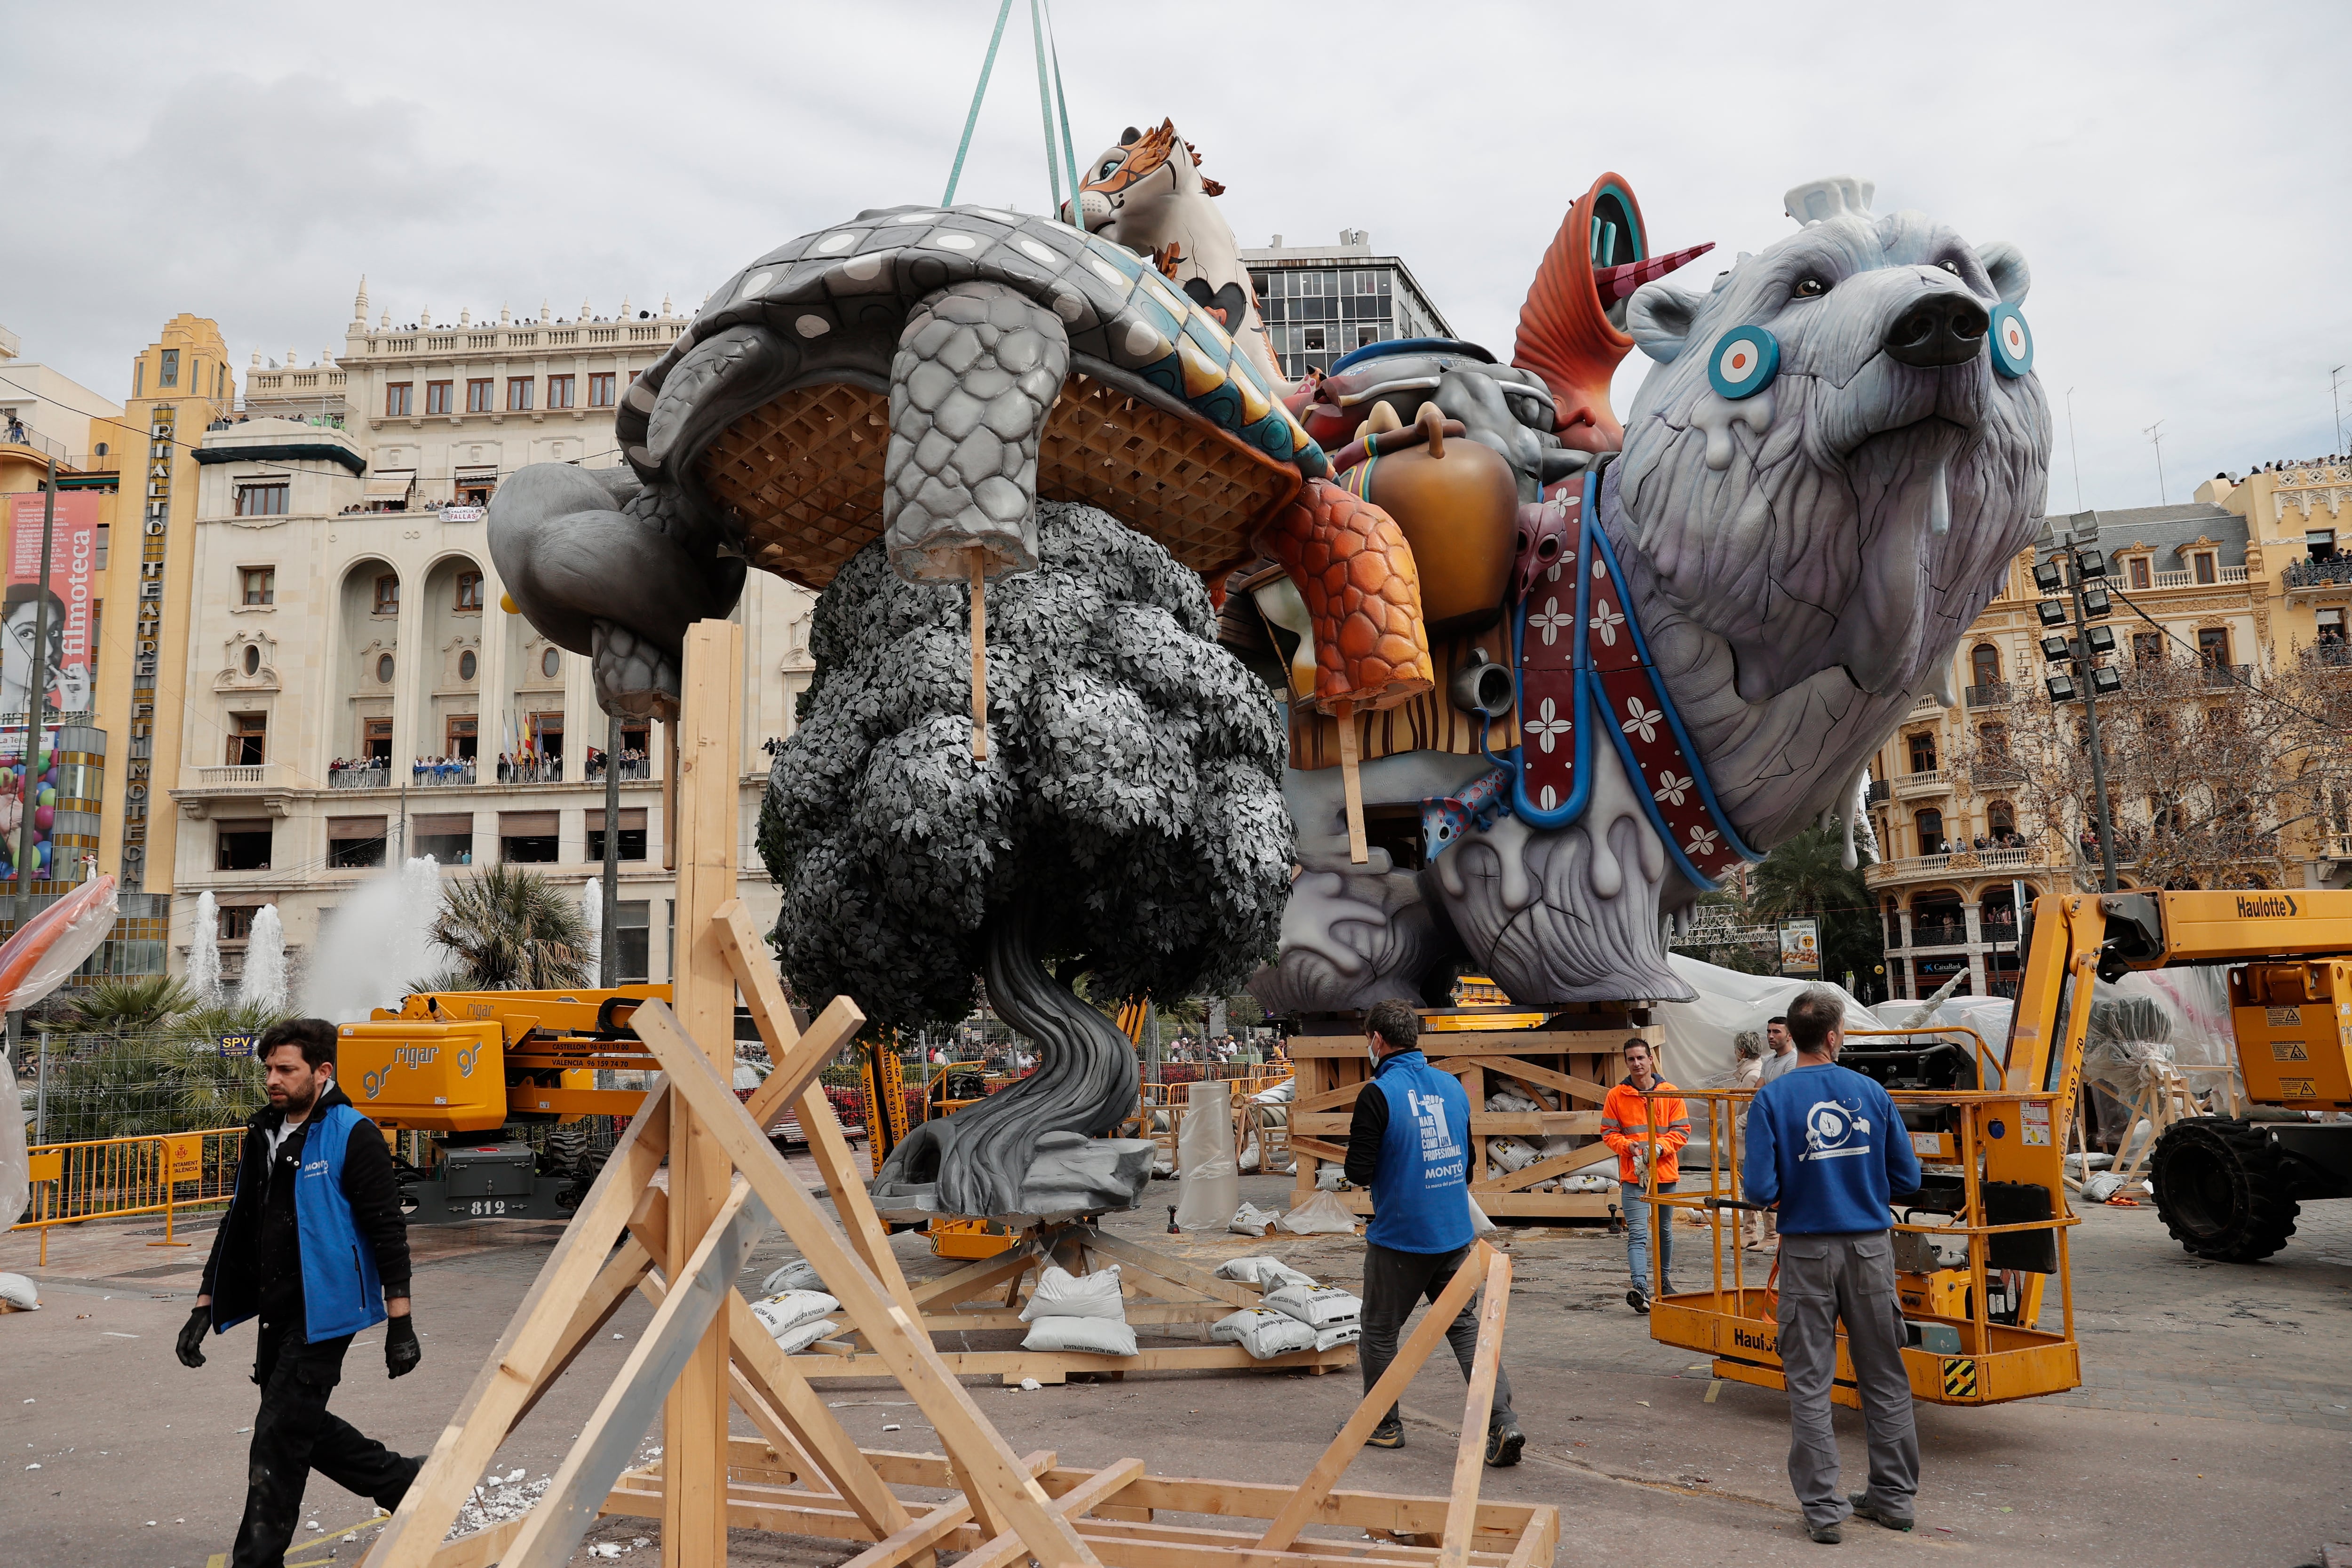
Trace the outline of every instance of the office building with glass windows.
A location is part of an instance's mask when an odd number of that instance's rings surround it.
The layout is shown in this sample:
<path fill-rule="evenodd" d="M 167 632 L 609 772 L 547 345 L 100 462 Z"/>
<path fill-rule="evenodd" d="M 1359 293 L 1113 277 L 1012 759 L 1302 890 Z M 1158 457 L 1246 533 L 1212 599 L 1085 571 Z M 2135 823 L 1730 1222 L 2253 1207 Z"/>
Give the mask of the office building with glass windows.
<path fill-rule="evenodd" d="M 1296 380 L 1310 369 L 1321 372 L 1358 348 L 1378 342 L 1419 337 L 1451 337 L 1454 332 L 1400 257 L 1374 254 L 1367 230 L 1343 230 L 1337 246 L 1286 246 L 1278 234 L 1270 248 L 1241 250 L 1285 374 Z"/>

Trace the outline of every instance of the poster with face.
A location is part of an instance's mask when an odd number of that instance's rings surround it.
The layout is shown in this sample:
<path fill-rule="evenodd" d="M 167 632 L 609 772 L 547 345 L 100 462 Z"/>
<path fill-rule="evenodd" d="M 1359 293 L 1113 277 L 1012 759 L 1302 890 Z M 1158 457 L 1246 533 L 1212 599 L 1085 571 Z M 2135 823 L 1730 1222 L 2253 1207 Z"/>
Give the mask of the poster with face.
<path fill-rule="evenodd" d="M 52 879 L 59 864 L 52 841 L 61 798 L 71 793 L 66 769 L 58 757 L 58 729 L 53 725 L 39 731 L 37 750 L 31 758 L 26 757 L 27 731 L 19 725 L 0 726 L 0 895 L 15 883 L 19 856 L 30 852 L 34 880 Z M 25 816 L 28 803 L 32 813 L 32 834 L 28 842 L 24 835 Z M 69 880 L 80 874 L 69 865 L 64 868 Z"/>
<path fill-rule="evenodd" d="M 86 711 L 92 706 L 89 634 L 100 498 L 95 491 L 61 491 L 56 498 L 45 617 L 43 612 L 41 546 L 45 497 L 37 493 L 9 495 L 7 559 L 5 603 L 0 603 L 0 710 L 23 714 L 37 705 L 27 701 L 28 678 L 37 664 L 46 671 L 47 711 L 71 713 Z"/>

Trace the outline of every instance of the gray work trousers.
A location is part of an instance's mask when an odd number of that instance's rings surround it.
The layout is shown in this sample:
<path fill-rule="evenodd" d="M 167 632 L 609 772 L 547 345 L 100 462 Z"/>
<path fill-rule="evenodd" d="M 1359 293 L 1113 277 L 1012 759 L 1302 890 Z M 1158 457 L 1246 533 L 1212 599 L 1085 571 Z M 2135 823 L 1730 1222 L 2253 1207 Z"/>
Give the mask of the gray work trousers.
<path fill-rule="evenodd" d="M 1919 1460 L 1908 1378 L 1901 1355 L 1905 1333 L 1895 1279 L 1890 1232 L 1792 1235 L 1782 1231 L 1779 1254 L 1778 1347 L 1786 1380 L 1792 1427 L 1788 1466 L 1792 1489 L 1810 1526 L 1836 1522 L 1852 1511 L 1841 1487 L 1841 1468 L 1831 1403 L 1840 1321 L 1845 1325 L 1847 1348 L 1863 1408 L 1869 1461 L 1867 1494 L 1873 1506 L 1895 1518 L 1912 1518 Z"/>
<path fill-rule="evenodd" d="M 1469 1247 L 1442 1254 L 1412 1253 L 1366 1243 L 1360 1363 L 1365 1393 L 1369 1394 L 1395 1358 L 1406 1320 L 1423 1300 L 1435 1302 L 1469 1255 Z M 1445 1333 L 1466 1381 L 1472 1375 L 1476 1347 L 1479 1299 L 1474 1293 Z M 1498 1366 L 1488 1425 L 1490 1431 L 1516 1425 L 1508 1377 Z M 1393 1404 L 1382 1420 L 1397 1417 L 1398 1409 Z"/>

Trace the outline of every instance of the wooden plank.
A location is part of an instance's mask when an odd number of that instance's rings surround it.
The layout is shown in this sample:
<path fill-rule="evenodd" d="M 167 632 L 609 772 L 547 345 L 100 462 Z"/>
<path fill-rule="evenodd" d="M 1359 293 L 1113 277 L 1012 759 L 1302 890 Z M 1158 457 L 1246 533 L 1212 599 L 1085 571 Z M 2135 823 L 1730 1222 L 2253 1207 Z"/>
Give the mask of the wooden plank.
<path fill-rule="evenodd" d="M 1052 1507 L 1066 1519 L 1076 1520 L 1111 1498 L 1142 1474 L 1145 1466 L 1139 1458 L 1127 1458 L 1106 1468 L 1082 1485 L 1052 1500 Z M 1008 1568 L 1027 1555 L 1027 1548 L 1017 1533 L 1001 1533 L 960 1561 L 956 1568 Z"/>
<path fill-rule="evenodd" d="M 1258 1306 L 1261 1293 L 1234 1281 L 1221 1279 L 1209 1271 L 1145 1247 L 1113 1234 L 1098 1230 L 1088 1230 L 1084 1239 L 1084 1246 L 1158 1278 L 1183 1285 L 1211 1299 L 1224 1301 L 1236 1308 Z"/>
<path fill-rule="evenodd" d="M 561 1345 L 530 1394 L 508 1422 L 509 1435 L 521 1423 L 579 1353 L 635 1290 L 653 1266 L 651 1258 L 635 1236 L 631 1235 L 607 1262 L 573 1312 Z M 646 1197 L 660 1195 L 652 1189 L 647 1189 Z"/>
<path fill-rule="evenodd" d="M 1499 1367 L 1513 1263 L 1508 1254 L 1495 1252 L 1486 1260 L 1478 1331 L 1449 1497 L 1447 1521 L 1437 1568 L 1467 1568 L 1484 1463 L 1486 1436 Z"/>
<path fill-rule="evenodd" d="M 728 1329 L 735 1370 L 764 1398 L 826 1480 L 867 1523 L 882 1533 L 896 1531 L 908 1521 L 905 1507 L 876 1473 L 825 1403 L 818 1397 L 749 1310 L 739 1291 L 732 1291 L 727 1305 Z"/>
<path fill-rule="evenodd" d="M 1601 1115 L 1595 1111 L 1496 1112 L 1472 1110 L 1469 1126 L 1473 1136 L 1513 1136 L 1538 1138 L 1557 1135 L 1595 1135 L 1600 1131 Z M 1295 1134 L 1347 1136 L 1352 1124 L 1352 1112 L 1294 1113 L 1289 1124 Z"/>
<path fill-rule="evenodd" d="M 577 1305 L 604 1270 L 609 1248 L 660 1164 L 667 1145 L 669 1089 L 666 1079 L 657 1079 L 551 1254 L 391 1520 L 368 1551 L 365 1568 L 426 1568 L 498 1447 L 567 1354 L 565 1342 Z"/>
<path fill-rule="evenodd" d="M 683 1269 L 574 1443 L 501 1563 L 501 1568 L 562 1568 L 575 1551 L 674 1383 L 689 1365 L 724 1305 L 744 1258 L 770 1225 L 768 1213 L 749 1184 L 737 1182 L 709 1231 L 698 1240 Z M 717 1493 L 705 1503 L 709 1517 L 698 1522 L 725 1531 Z M 665 1497 L 681 1482 L 665 1449 Z M 727 1451 L 723 1436 L 717 1456 L 722 1489 Z M 673 1500 L 665 1509 L 665 1521 L 677 1510 Z"/>
<path fill-rule="evenodd" d="M 1295 1119 L 1297 1113 L 1328 1110 L 1338 1106 L 1352 1104 L 1370 1080 L 1366 1079 L 1294 1099 L 1290 1108 Z"/>
<path fill-rule="evenodd" d="M 1347 1146 L 1294 1133 L 1289 1141 L 1293 1152 L 1309 1154 L 1318 1159 L 1343 1164 L 1347 1154 Z"/>
<path fill-rule="evenodd" d="M 972 1518 L 972 1505 L 968 1498 L 957 1496 L 845 1563 L 838 1568 L 890 1568 L 919 1553 L 930 1552 Z M 1032 1477 L 1041 1476 L 1054 1468 L 1055 1456 L 1048 1450 L 1026 1455 L 1022 1462 Z"/>
<path fill-rule="evenodd" d="M 672 914 L 676 942 L 668 1011 L 705 1062 L 718 1064 L 731 1086 L 736 984 L 711 923 L 711 914 L 736 896 L 743 679 L 743 629 L 727 621 L 708 618 L 689 626 L 683 639 L 677 776 L 677 871 Z M 713 1326 L 677 1373 L 664 1411 L 665 1510 L 661 1533 L 662 1568 L 723 1568 L 727 1557 L 723 1497 L 730 1406 L 727 1340 L 722 1327 Z M 676 1111 L 669 1173 L 669 1258 L 673 1264 L 691 1254 L 730 1197 L 731 1172 L 724 1150 L 706 1134 L 701 1118 Z"/>
<path fill-rule="evenodd" d="M 798 1098 L 813 1083 L 841 1046 L 852 1040 L 866 1020 L 862 1010 L 846 997 L 835 997 L 807 1032 L 796 1039 L 788 1035 L 766 1041 L 773 1066 L 770 1074 L 750 1095 L 745 1104 L 755 1123 L 764 1128 L 772 1124 L 786 1101 Z M 740 915 L 740 900 L 730 905 Z M 774 984 L 772 973 L 767 974 L 771 986 Z M 804 1134 L 807 1130 L 806 1120 L 801 1120 Z"/>
<path fill-rule="evenodd" d="M 1499 1255 L 1484 1241 L 1477 1242 L 1442 1292 L 1399 1349 L 1396 1357 L 1359 1405 L 1295 1493 L 1286 1501 L 1256 1545 L 1261 1552 L 1288 1550 L 1380 1422 L 1398 1400 L 1481 1283 L 1491 1259 Z"/>
<path fill-rule="evenodd" d="M 1304 1350 L 1257 1361 L 1236 1344 L 1145 1346 L 1130 1358 L 1071 1352 L 989 1351 L 938 1351 L 943 1370 L 951 1375 L 1002 1375 L 1012 1380 L 1033 1375 L 1042 1382 L 1063 1383 L 1070 1372 L 1127 1372 L 1307 1369 L 1328 1372 L 1355 1365 L 1356 1347 L 1349 1345 L 1324 1352 Z M 846 1357 L 801 1354 L 792 1358 L 797 1369 L 811 1381 L 894 1376 L 887 1360 L 871 1352 Z"/>
<path fill-rule="evenodd" d="M 430 1568 L 494 1568 L 522 1527 L 524 1521 L 519 1519 L 505 1521 L 447 1542 L 437 1549 L 429 1560 Z"/>
<path fill-rule="evenodd" d="M 1524 1081 L 1553 1089 L 1595 1104 L 1605 1101 L 1609 1087 L 1591 1080 L 1520 1061 L 1514 1061 L 1504 1070 Z M 1481 1064 L 1456 1056 L 1432 1065 L 1444 1071 L 1458 1072 Z"/>
<path fill-rule="evenodd" d="M 1556 1176 L 1570 1173 L 1617 1157 L 1605 1143 L 1596 1142 L 1534 1163 L 1504 1176 L 1492 1184 L 1472 1184 L 1474 1193 L 1521 1191 Z"/>
<path fill-rule="evenodd" d="M 1629 1038 L 1648 1037 L 1644 1029 L 1628 1027 L 1622 1030 L 1563 1031 L 1431 1032 L 1423 1037 L 1432 1051 L 1449 1056 L 1541 1056 L 1580 1052 L 1612 1055 Z M 1294 1036 L 1288 1045 L 1292 1059 L 1362 1058 L 1365 1049 L 1360 1035 Z"/>
<path fill-rule="evenodd" d="M 1013 1250 L 992 1258 L 976 1261 L 948 1275 L 915 1285 L 913 1293 L 919 1308 L 942 1300 L 950 1303 L 973 1299 L 971 1293 L 984 1289 L 1029 1268 L 1031 1247 L 1025 1242 Z"/>
<path fill-rule="evenodd" d="M 1042 1489 L 1021 1470 L 1009 1447 L 948 1370 L 934 1345 L 800 1185 L 700 1048 L 682 1032 L 669 1009 L 656 1000 L 638 1009 L 632 1025 L 669 1070 L 674 1096 L 688 1105 L 754 1187 L 850 1318 L 877 1347 L 877 1355 L 914 1398 L 951 1457 L 967 1465 L 982 1492 L 974 1501 L 984 1516 L 991 1504 L 999 1509 L 1045 1568 L 1076 1564 L 1097 1568 L 1096 1560 L 1066 1521 L 1051 1512 Z"/>

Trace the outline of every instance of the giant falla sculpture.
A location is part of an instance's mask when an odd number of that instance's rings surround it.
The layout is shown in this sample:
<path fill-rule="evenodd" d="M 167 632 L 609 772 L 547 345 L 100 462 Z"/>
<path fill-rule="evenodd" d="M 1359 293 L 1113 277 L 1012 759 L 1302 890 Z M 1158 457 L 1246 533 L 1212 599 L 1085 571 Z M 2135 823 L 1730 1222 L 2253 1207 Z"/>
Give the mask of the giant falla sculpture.
<path fill-rule="evenodd" d="M 600 699 L 614 712 L 671 713 L 686 625 L 730 610 L 751 565 L 822 590 L 808 721 L 776 758 L 761 842 L 784 893 L 783 968 L 805 1001 L 847 988 L 882 1022 L 910 1026 L 962 1012 L 982 973 L 996 1006 L 1046 1044 L 1047 1069 L 901 1147 L 877 1190 L 907 1204 L 997 1215 L 1132 1202 L 1143 1174 L 1131 1149 L 1073 1150 L 1132 1109 L 1130 1047 L 1086 1005 L 1239 978 L 1276 1012 L 1336 1012 L 1439 993 L 1469 966 L 1530 1005 L 1687 995 L 1663 961 L 1665 928 L 1728 868 L 1852 803 L 1864 761 L 1948 665 L 1949 652 L 2034 528 L 2050 436 L 2024 319 L 2025 262 L 2007 245 L 1973 246 L 1918 213 L 1873 214 L 1868 184 L 1824 180 L 1784 199 L 1800 227 L 1693 289 L 1669 276 L 1710 247 L 1654 255 L 1626 182 L 1606 175 L 1576 203 L 1536 272 L 1510 363 L 1448 339 L 1370 344 L 1297 388 L 1283 383 L 1249 279 L 1190 147 L 1171 125 L 1126 134 L 1087 170 L 1071 224 L 977 206 L 884 208 L 782 245 L 730 279 L 623 402 L 625 469 L 526 468 L 494 499 L 490 543 L 514 602 L 551 638 L 593 659 Z M 995 682 L 977 732 L 958 677 L 982 621 Z M 1622 426 L 1607 401 L 1611 372 L 1636 346 L 1655 362 Z"/>

